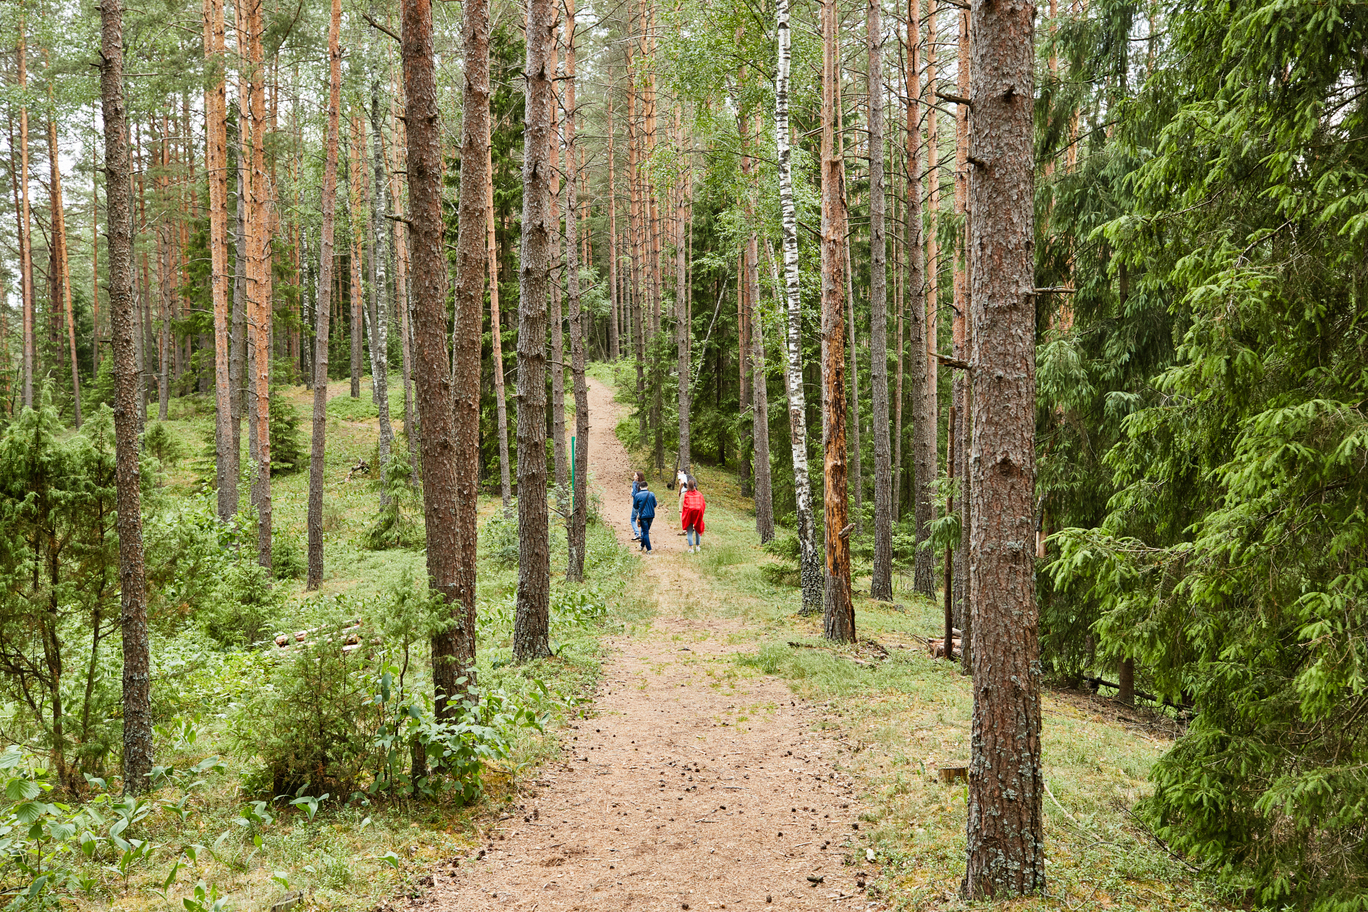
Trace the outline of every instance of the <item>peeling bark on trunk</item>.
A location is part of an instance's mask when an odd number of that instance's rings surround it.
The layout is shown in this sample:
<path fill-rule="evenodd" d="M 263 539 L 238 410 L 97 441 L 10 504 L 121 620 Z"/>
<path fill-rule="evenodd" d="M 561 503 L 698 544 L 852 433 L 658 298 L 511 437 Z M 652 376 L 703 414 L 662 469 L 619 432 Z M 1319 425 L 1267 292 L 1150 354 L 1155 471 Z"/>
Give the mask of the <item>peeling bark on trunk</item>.
<path fill-rule="evenodd" d="M 821 193 L 822 329 L 825 361 L 823 406 L 824 484 L 826 579 L 824 605 L 824 637 L 837 642 L 855 641 L 854 607 L 852 602 L 846 450 L 845 335 L 846 216 L 843 161 L 836 144 L 836 100 L 839 75 L 837 0 L 822 0 L 824 51 Z"/>
<path fill-rule="evenodd" d="M 968 860 L 962 893 L 971 900 L 1042 892 L 1045 886 L 1039 693 L 1038 620 L 1034 586 L 1034 342 L 1033 180 L 1034 4 L 1014 0 L 973 7 L 971 159 L 981 163 L 971 183 L 972 233 L 971 369 L 976 390 L 973 410 L 970 592 L 974 706 L 967 823 Z"/>
<path fill-rule="evenodd" d="M 329 357 L 329 334 L 332 303 L 335 218 L 340 120 L 341 53 L 340 42 L 341 0 L 332 0 L 329 30 L 329 100 L 328 104 L 324 178 L 321 199 L 322 216 L 319 267 L 315 315 L 316 321 L 311 453 L 308 504 L 308 565 L 306 591 L 316 591 L 321 587 L 323 576 L 323 492 L 325 463 L 326 411 Z"/>
<path fill-rule="evenodd" d="M 783 254 L 788 317 L 786 386 L 788 399 L 802 588 L 802 614 L 809 615 L 821 610 L 823 591 L 821 563 L 815 546 L 807 452 L 806 407 L 803 385 L 801 322 L 802 313 L 799 280 L 796 209 L 793 194 L 788 98 L 791 62 L 790 0 L 779 0 L 777 11 L 778 57 L 776 84 L 776 136 L 783 230 Z"/>
<path fill-rule="evenodd" d="M 121 594 L 123 729 L 123 776 L 125 794 L 141 794 L 148 788 L 153 756 L 150 686 L 150 656 L 147 625 L 145 569 L 140 508 L 140 476 L 137 419 L 137 381 L 134 354 L 137 321 L 134 290 L 132 214 L 129 155 L 123 82 L 122 0 L 101 0 L 101 84 L 108 214 L 109 291 L 113 344 L 115 391 L 116 501 Z"/>

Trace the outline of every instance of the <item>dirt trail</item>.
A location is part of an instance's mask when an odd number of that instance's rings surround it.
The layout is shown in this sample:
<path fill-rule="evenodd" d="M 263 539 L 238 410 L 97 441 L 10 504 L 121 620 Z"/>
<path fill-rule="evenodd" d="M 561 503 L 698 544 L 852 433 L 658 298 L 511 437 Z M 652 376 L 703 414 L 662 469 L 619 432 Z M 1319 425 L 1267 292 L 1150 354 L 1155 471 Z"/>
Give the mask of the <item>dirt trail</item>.
<path fill-rule="evenodd" d="M 662 491 L 654 554 L 644 557 L 642 584 L 654 593 L 659 610 L 648 632 L 614 639 L 593 716 L 571 729 L 564 762 L 547 767 L 514 814 L 500 820 L 477 853 L 448 862 L 434 873 L 432 889 L 412 904 L 452 912 L 559 910 L 878 909 L 864 894 L 864 850 L 859 843 L 857 804 L 846 781 L 831 765 L 841 746 L 812 733 L 814 714 L 775 679 L 738 671 L 732 659 L 737 622 L 678 610 L 684 594 L 707 589 L 684 550 L 673 493 Z M 619 414 L 607 387 L 590 382 L 590 463 L 609 522 L 629 546 L 630 467 L 627 454 L 613 433 Z"/>

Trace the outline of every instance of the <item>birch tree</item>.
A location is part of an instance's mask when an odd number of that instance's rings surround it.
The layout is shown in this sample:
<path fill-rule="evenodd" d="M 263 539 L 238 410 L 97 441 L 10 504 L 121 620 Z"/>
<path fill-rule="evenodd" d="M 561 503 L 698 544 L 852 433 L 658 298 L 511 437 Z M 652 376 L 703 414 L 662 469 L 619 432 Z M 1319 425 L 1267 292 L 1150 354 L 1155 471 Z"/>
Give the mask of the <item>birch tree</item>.
<path fill-rule="evenodd" d="M 798 256 L 796 207 L 794 203 L 789 115 L 789 89 L 791 66 L 790 0 L 779 0 L 777 8 L 778 51 L 776 78 L 776 137 L 783 232 L 783 255 L 787 310 L 787 387 L 802 589 L 802 614 L 814 614 L 821 610 L 823 595 L 822 570 L 815 546 L 807 452 L 805 405 L 802 374 L 801 303 Z"/>

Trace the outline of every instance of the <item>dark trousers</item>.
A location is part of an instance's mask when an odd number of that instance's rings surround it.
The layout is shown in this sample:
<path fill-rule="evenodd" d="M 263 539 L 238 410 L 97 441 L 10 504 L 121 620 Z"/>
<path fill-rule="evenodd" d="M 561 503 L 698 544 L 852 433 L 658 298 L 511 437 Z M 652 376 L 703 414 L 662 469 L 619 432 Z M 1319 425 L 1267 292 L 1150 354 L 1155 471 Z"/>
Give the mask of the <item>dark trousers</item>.
<path fill-rule="evenodd" d="M 641 549 L 648 552 L 652 551 L 650 536 L 650 530 L 654 517 L 639 516 L 638 519 L 641 529 Z"/>

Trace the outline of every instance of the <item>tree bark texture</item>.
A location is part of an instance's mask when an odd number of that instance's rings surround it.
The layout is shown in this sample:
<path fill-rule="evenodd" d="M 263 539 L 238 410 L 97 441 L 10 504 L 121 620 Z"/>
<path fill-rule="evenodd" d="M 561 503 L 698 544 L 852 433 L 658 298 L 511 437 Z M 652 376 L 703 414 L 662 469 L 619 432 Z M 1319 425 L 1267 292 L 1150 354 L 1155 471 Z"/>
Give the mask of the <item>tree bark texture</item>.
<path fill-rule="evenodd" d="M 248 172 L 247 245 L 247 298 L 249 303 L 248 334 L 254 357 L 252 364 L 257 442 L 257 460 L 254 496 L 258 514 L 258 563 L 270 570 L 272 557 L 271 455 L 269 425 L 270 367 L 271 362 L 270 341 L 272 317 L 270 239 L 270 192 L 265 156 L 265 132 L 268 124 L 265 105 L 264 25 L 261 5 L 248 6 L 247 26 L 250 79 L 249 84 L 251 156 Z"/>
<path fill-rule="evenodd" d="M 486 176 L 486 256 L 488 265 L 494 389 L 500 470 L 500 488 L 503 510 L 507 516 L 511 506 L 511 474 L 502 334 L 502 320 L 500 308 L 498 250 L 495 232 L 492 157 L 492 144 L 486 148 L 487 167 Z"/>
<path fill-rule="evenodd" d="M 754 470 L 753 490 L 756 515 L 756 530 L 761 543 L 767 543 L 775 538 L 775 525 L 773 509 L 772 478 L 770 463 L 767 376 L 765 361 L 764 332 L 759 283 L 758 236 L 753 229 L 748 235 L 744 252 L 746 299 L 750 308 L 750 354 L 752 398 L 752 427 Z M 754 155 L 742 154 L 741 169 L 746 188 L 745 204 L 748 221 L 754 224 L 758 189 Z M 743 148 L 749 135 L 743 118 L 739 123 L 743 130 Z"/>
<path fill-rule="evenodd" d="M 884 135 L 884 92 L 882 68 L 882 29 L 880 0 L 868 0 L 866 20 L 867 48 L 867 90 L 869 109 L 870 193 L 871 232 L 870 329 L 872 421 L 874 460 L 874 551 L 871 579 L 871 594 L 874 599 L 892 601 L 892 470 L 890 449 L 887 344 L 887 274 L 886 203 Z"/>
<path fill-rule="evenodd" d="M 937 350 L 938 286 L 939 259 L 937 234 L 939 215 L 939 151 L 937 131 L 936 56 L 938 0 L 927 0 L 926 79 L 922 89 L 926 94 L 926 154 L 923 160 L 927 185 L 927 229 L 922 240 L 925 246 L 925 266 L 923 280 L 924 303 L 919 307 L 922 323 L 921 350 L 917 351 L 915 364 L 924 376 L 920 401 L 914 385 L 914 520 L 916 528 L 913 585 L 917 593 L 935 599 L 935 555 L 933 549 L 923 546 L 936 513 L 934 490 L 938 472 L 937 431 L 938 417 L 937 362 L 934 355 Z"/>
<path fill-rule="evenodd" d="M 585 333 L 579 279 L 579 206 L 578 193 L 579 175 L 576 140 L 576 93 L 575 0 L 565 0 L 566 57 L 565 62 L 565 135 L 567 176 L 565 213 L 566 221 L 565 256 L 566 288 L 569 322 L 572 384 L 575 407 L 575 431 L 572 466 L 572 503 L 569 521 L 567 579 L 571 581 L 583 580 L 587 532 L 588 497 L 587 490 L 589 423 L 587 389 L 585 374 Z"/>
<path fill-rule="evenodd" d="M 928 331 L 925 306 L 926 274 L 922 195 L 923 145 L 920 129 L 921 94 L 920 61 L 922 43 L 918 18 L 920 0 L 910 0 L 908 9 L 909 21 L 908 105 L 906 114 L 907 132 L 907 187 L 908 263 L 906 292 L 909 300 L 907 327 L 911 365 L 906 377 L 910 402 L 913 471 L 910 492 L 913 506 L 914 540 L 917 555 L 914 559 L 914 590 L 929 597 L 934 594 L 934 575 L 917 586 L 916 567 L 931 565 L 920 557 L 929 534 L 929 525 L 935 515 L 931 498 L 935 479 L 935 427 L 927 418 L 934 410 L 925 367 Z M 934 155 L 934 149 L 926 147 L 928 157 Z"/>
<path fill-rule="evenodd" d="M 824 72 L 823 80 L 822 123 L 821 219 L 822 327 L 825 368 L 823 379 L 824 511 L 826 570 L 824 601 L 824 636 L 838 643 L 855 641 L 854 609 L 852 600 L 847 475 L 845 364 L 846 301 L 846 216 L 843 161 L 836 147 L 836 99 L 839 74 L 838 19 L 836 0 L 823 0 Z"/>
<path fill-rule="evenodd" d="M 790 423 L 790 441 L 793 465 L 802 588 L 802 614 L 816 614 L 823 604 L 822 570 L 815 543 L 806 440 L 806 405 L 803 386 L 801 323 L 802 313 L 799 274 L 796 210 L 793 193 L 789 112 L 789 89 L 791 62 L 790 0 L 779 0 L 777 9 L 778 53 L 776 84 L 776 141 L 779 167 L 784 267 L 787 309 L 787 363 L 786 378 Z"/>
<path fill-rule="evenodd" d="M 371 291 L 375 315 L 372 340 L 372 377 L 379 424 L 378 447 L 379 472 L 381 480 L 381 504 L 387 503 L 389 496 L 388 489 L 383 481 L 389 461 L 394 435 L 389 408 L 388 385 L 389 330 L 392 312 L 388 266 L 389 252 L 383 238 L 387 232 L 385 215 L 388 205 L 381 120 L 379 80 L 375 79 L 371 86 L 370 124 L 372 137 L 371 224 L 370 229 Z"/>
<path fill-rule="evenodd" d="M 489 6 L 487 0 L 466 0 L 463 6 L 462 40 L 464 53 L 460 191 L 458 202 L 459 222 L 455 286 L 454 387 L 455 494 L 456 548 L 454 590 L 451 606 L 456 627 L 458 671 L 473 684 L 476 640 L 476 564 L 479 450 L 479 422 L 484 301 L 483 296 L 487 272 L 486 203 L 490 149 L 490 117 Z"/>
<path fill-rule="evenodd" d="M 972 211 L 972 373 L 976 397 L 973 411 L 970 592 L 974 706 L 968 804 L 968 861 L 963 891 L 970 900 L 1041 892 L 1045 887 L 1039 694 L 1038 621 L 1034 587 L 1034 427 L 1033 122 L 1034 4 L 1017 0 L 973 5 L 971 159 L 981 163 L 970 186 Z"/>
<path fill-rule="evenodd" d="M 546 457 L 546 330 L 553 227 L 550 222 L 550 156 L 552 80 L 550 49 L 557 23 L 553 0 L 529 0 L 525 66 L 525 102 L 523 223 L 518 338 L 518 455 L 519 569 L 515 617 L 514 660 L 524 662 L 549 656 L 549 542 Z"/>
<path fill-rule="evenodd" d="M 311 453 L 307 524 L 308 533 L 308 563 L 306 590 L 315 591 L 321 587 L 323 576 L 323 493 L 325 464 L 326 414 L 329 356 L 329 334 L 332 303 L 336 199 L 340 122 L 341 51 L 340 44 L 341 0 L 332 0 L 329 30 L 329 97 L 327 118 L 324 179 L 321 198 L 321 217 L 320 263 L 315 310 L 316 321 Z"/>
<path fill-rule="evenodd" d="M 19 235 L 22 306 L 22 404 L 24 408 L 33 408 L 34 375 L 37 368 L 35 318 L 35 293 L 32 258 L 31 215 L 29 189 L 29 138 L 27 105 L 21 103 L 19 119 L 20 127 L 19 151 L 21 196 L 22 200 L 18 229 Z M 21 93 L 27 92 L 26 37 L 25 33 L 26 15 L 21 4 L 19 19 L 19 39 L 16 52 L 18 84 Z"/>
<path fill-rule="evenodd" d="M 123 727 L 123 776 L 125 794 L 141 794 L 148 788 L 153 756 L 150 690 L 150 655 L 147 625 L 145 568 L 140 507 L 140 475 L 137 418 L 137 381 L 134 351 L 137 320 L 134 295 L 133 226 L 127 120 L 123 83 L 122 0 L 101 0 L 101 87 L 105 148 L 106 197 L 108 210 L 109 290 L 115 385 L 116 504 L 121 596 Z"/>
<path fill-rule="evenodd" d="M 209 193 L 209 213 L 211 274 L 210 278 L 214 325 L 216 423 L 215 427 L 217 502 L 220 521 L 229 522 L 237 512 L 239 459 L 232 428 L 232 391 L 229 374 L 230 334 L 227 203 L 227 137 L 225 25 L 222 0 L 204 0 L 204 44 L 209 76 L 205 90 L 206 143 L 205 167 Z"/>
<path fill-rule="evenodd" d="M 429 585 L 459 618 L 461 543 L 457 532 L 458 460 L 475 456 L 461 453 L 457 446 L 446 330 L 446 301 L 447 277 L 441 204 L 442 153 L 432 37 L 431 0 L 402 0 L 402 36 L 410 211 L 408 240 L 410 254 L 416 391 L 421 449 L 423 491 Z M 454 716 L 455 699 L 465 691 L 460 679 L 469 663 L 475 631 L 458 623 L 432 637 L 433 684 L 441 717 Z"/>

